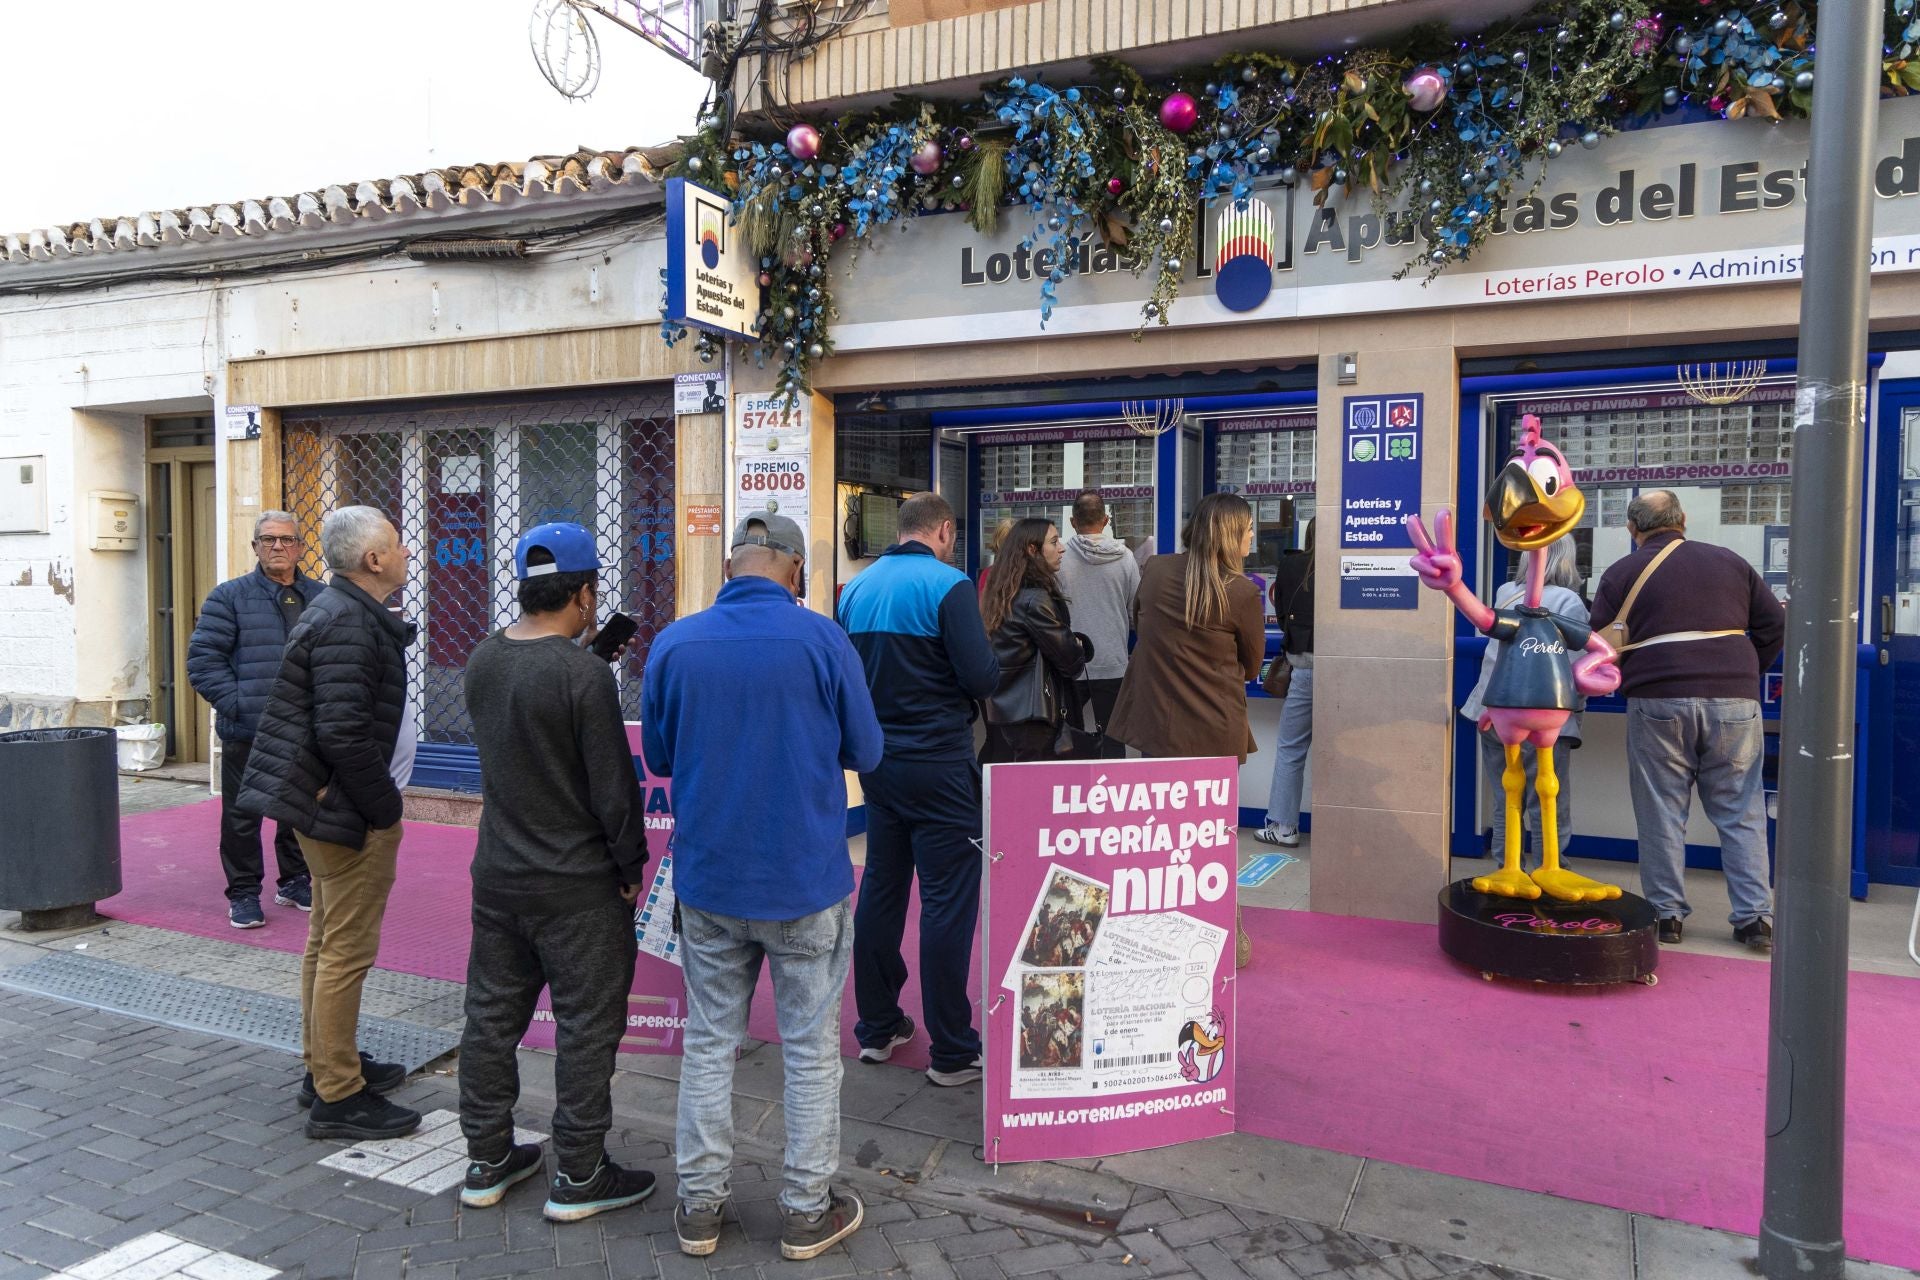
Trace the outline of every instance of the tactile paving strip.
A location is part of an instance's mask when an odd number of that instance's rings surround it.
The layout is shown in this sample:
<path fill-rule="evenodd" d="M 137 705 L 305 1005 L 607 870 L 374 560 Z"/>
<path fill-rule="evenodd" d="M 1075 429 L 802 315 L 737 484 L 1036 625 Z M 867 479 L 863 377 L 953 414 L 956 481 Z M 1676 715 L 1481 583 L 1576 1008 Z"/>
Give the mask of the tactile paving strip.
<path fill-rule="evenodd" d="M 114 961 L 66 953 L 54 953 L 14 969 L 0 971 L 0 985 L 186 1030 L 201 1032 L 300 1054 L 301 1050 L 301 1011 L 297 1000 L 152 971 Z M 392 1019 L 362 1017 L 359 1029 L 359 1047 L 377 1060 L 403 1063 L 411 1072 L 458 1047 L 459 1035 Z"/>

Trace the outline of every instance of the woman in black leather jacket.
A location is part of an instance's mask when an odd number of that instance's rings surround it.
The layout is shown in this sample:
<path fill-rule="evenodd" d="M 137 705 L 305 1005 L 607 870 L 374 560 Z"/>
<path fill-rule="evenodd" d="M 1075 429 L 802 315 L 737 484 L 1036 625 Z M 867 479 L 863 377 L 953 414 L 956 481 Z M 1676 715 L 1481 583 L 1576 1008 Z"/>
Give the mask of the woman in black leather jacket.
<path fill-rule="evenodd" d="M 1057 529 L 1050 521 L 1032 518 L 1019 521 L 1003 541 L 983 600 L 983 618 L 1001 670 L 998 688 L 983 704 L 988 736 L 980 758 L 983 764 L 1053 759 L 1054 745 L 1075 704 L 1072 682 L 1084 673 L 1088 643 L 1071 630 L 1068 605 L 1059 590 L 1055 573 L 1065 551 Z"/>

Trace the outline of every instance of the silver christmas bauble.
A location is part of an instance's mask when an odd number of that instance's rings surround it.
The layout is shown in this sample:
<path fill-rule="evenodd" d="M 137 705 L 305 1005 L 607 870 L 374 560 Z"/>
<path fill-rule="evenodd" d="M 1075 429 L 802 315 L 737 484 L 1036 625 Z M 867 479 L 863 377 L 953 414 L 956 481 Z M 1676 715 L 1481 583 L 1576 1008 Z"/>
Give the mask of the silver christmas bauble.
<path fill-rule="evenodd" d="M 1665 105 L 1671 107 L 1678 103 L 1680 95 L 1678 89 L 1673 87 L 1669 87 L 1663 91 L 1662 99 Z"/>
<path fill-rule="evenodd" d="M 1177 257 L 1171 257 L 1166 259 L 1165 265 L 1167 270 L 1171 272 L 1179 272 L 1183 266 L 1182 260 Z"/>
<path fill-rule="evenodd" d="M 702 172 L 704 167 L 704 163 L 701 157 L 696 156 L 688 158 L 687 165 L 689 171 L 696 174 Z"/>
<path fill-rule="evenodd" d="M 1580 142 L 1584 148 L 1593 149 L 1599 145 L 1601 138 L 1597 132 L 1589 130 L 1581 135 Z"/>
<path fill-rule="evenodd" d="M 1170 235 L 1174 230 L 1174 223 L 1172 219 L 1168 218 L 1163 218 L 1158 225 L 1158 229 L 1162 235 Z"/>
<path fill-rule="evenodd" d="M 1244 68 L 1241 73 L 1242 82 L 1251 83 L 1257 78 L 1257 70 L 1253 67 L 1249 66 Z"/>
<path fill-rule="evenodd" d="M 1563 153 L 1563 146 L 1558 140 L 1550 140 L 1545 146 L 1545 150 L 1549 157 L 1557 157 Z"/>
<path fill-rule="evenodd" d="M 1796 74 L 1794 81 L 1794 87 L 1802 91 L 1812 89 L 1814 82 L 1814 73 L 1810 71 L 1803 71 Z"/>
<path fill-rule="evenodd" d="M 1620 11 L 1615 11 L 1608 16 L 1608 25 L 1613 30 L 1621 30 L 1626 24 L 1626 15 Z"/>
<path fill-rule="evenodd" d="M 809 344 L 807 351 L 810 358 L 817 359 L 823 357 L 825 353 L 823 345 L 818 343 Z"/>
<path fill-rule="evenodd" d="M 1769 26 L 1776 31 L 1784 29 L 1788 23 L 1788 15 L 1782 11 L 1776 11 L 1769 17 Z"/>

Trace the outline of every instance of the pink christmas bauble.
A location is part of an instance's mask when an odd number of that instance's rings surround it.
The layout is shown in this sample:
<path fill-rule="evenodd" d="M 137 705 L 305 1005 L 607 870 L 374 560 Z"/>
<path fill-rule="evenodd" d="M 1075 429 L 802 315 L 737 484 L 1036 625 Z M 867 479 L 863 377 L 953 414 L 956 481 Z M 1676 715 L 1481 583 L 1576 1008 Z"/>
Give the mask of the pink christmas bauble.
<path fill-rule="evenodd" d="M 936 142 L 930 140 L 922 143 L 914 152 L 909 162 L 910 166 L 917 175 L 928 176 L 937 172 L 944 158 L 943 148 Z"/>
<path fill-rule="evenodd" d="M 790 129 L 786 137 L 786 149 L 795 157 L 801 160 L 812 160 L 818 156 L 821 144 L 821 135 L 817 129 L 807 124 L 799 124 Z"/>
<path fill-rule="evenodd" d="M 1192 96 L 1182 92 L 1169 95 L 1163 102 L 1159 110 L 1160 121 L 1167 129 L 1177 134 L 1185 134 L 1194 128 L 1198 120 L 1198 104 Z"/>
<path fill-rule="evenodd" d="M 836 222 L 831 229 L 830 235 L 832 242 L 837 242 L 845 237 L 848 233 L 848 226 L 843 222 Z"/>
<path fill-rule="evenodd" d="M 1403 83 L 1403 89 L 1408 94 L 1412 108 L 1419 112 L 1430 112 L 1438 108 L 1448 95 L 1448 85 L 1445 77 L 1437 70 L 1431 67 L 1422 67 L 1412 72 Z"/>
<path fill-rule="evenodd" d="M 1106 188 L 1110 195 L 1119 196 L 1125 189 L 1126 184 L 1123 179 L 1116 177 L 1107 179 Z"/>

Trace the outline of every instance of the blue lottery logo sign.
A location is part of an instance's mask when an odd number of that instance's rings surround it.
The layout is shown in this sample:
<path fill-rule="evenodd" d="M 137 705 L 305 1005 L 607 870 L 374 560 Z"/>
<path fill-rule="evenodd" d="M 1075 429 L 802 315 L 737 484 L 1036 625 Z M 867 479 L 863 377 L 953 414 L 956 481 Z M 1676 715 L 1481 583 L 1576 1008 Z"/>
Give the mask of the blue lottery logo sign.
<path fill-rule="evenodd" d="M 1423 424 L 1423 397 L 1419 392 L 1400 395 L 1346 398 L 1343 402 L 1343 457 L 1340 546 L 1367 549 L 1412 548 L 1404 519 L 1419 510 L 1421 497 L 1421 436 Z"/>

